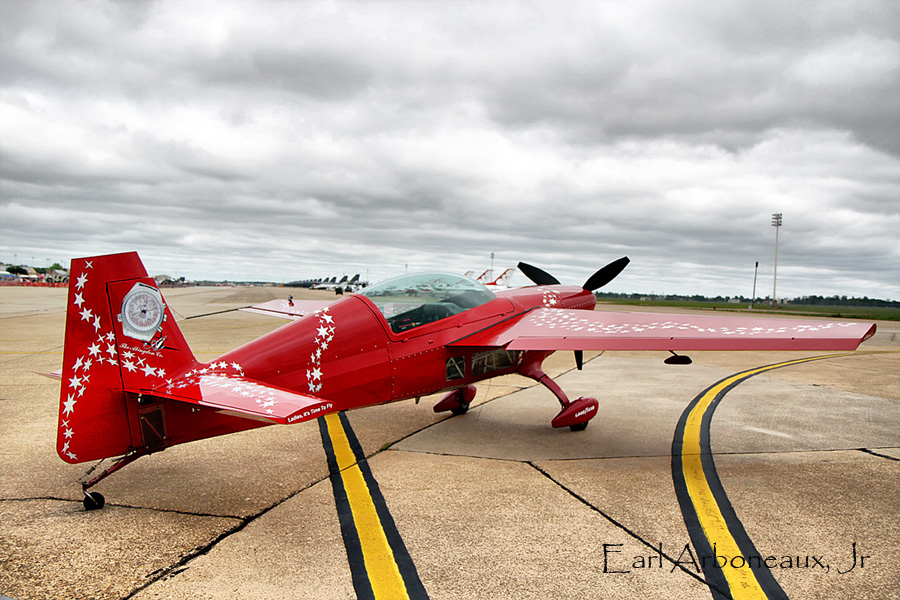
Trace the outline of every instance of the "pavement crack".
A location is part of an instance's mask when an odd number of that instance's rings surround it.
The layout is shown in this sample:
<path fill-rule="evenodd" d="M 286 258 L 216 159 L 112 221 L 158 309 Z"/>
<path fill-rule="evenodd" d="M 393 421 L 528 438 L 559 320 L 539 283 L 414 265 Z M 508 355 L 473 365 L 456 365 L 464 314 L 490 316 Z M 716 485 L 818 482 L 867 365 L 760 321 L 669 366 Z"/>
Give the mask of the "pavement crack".
<path fill-rule="evenodd" d="M 17 502 L 40 501 L 74 502 L 81 503 L 81 500 L 74 500 L 70 498 L 66 498 L 50 496 L 35 496 L 33 497 L 11 498 L 0 498 L 0 502 Z"/>
<path fill-rule="evenodd" d="M 655 546 L 645 539 L 640 535 L 615 519 L 607 513 L 556 479 L 546 471 L 531 461 L 524 462 L 533 468 L 550 481 L 577 500 L 593 511 L 599 514 L 613 525 L 658 554 L 670 562 L 673 566 L 673 571 L 676 567 L 686 574 L 692 577 L 705 586 L 712 588 L 713 586 L 705 579 L 701 576 L 692 572 L 682 565 L 679 560 L 661 551 L 659 547 Z"/>
<path fill-rule="evenodd" d="M 235 520 L 241 520 L 246 517 L 236 515 L 216 514 L 161 508 L 114 503 L 106 503 L 104 507 L 111 507 L 152 512 L 166 513 L 197 517 L 226 519 Z M 82 504 L 82 500 L 78 499 L 49 496 L 34 496 L 30 497 L 8 498 L 0 498 L 0 502 L 19 502 L 42 501 L 51 501 L 78 504 Z"/>
<path fill-rule="evenodd" d="M 163 513 L 178 514 L 178 515 L 209 518 L 214 518 L 236 520 L 241 520 L 246 518 L 238 515 L 217 514 L 162 508 L 132 505 L 116 503 L 108 503 L 104 506 L 112 507 Z"/>
<path fill-rule="evenodd" d="M 900 461 L 900 459 L 889 455 L 879 453 L 867 448 L 858 448 L 859 451 L 865 453 L 878 457 L 894 461 Z"/>
<path fill-rule="evenodd" d="M 305 486 L 292 492 L 258 512 L 244 517 L 221 517 L 235 519 L 240 521 L 232 527 L 221 533 L 209 542 L 188 552 L 172 565 L 157 570 L 147 575 L 147 581 L 130 592 L 121 600 L 129 600 L 158 581 L 176 576 L 187 570 L 189 563 L 195 559 L 209 553 L 221 542 L 242 531 L 250 524 L 301 493 L 322 482 L 328 480 L 328 475 L 311 482 Z M 200 516 L 219 517 L 219 515 L 197 515 Z M 180 513 L 184 514 L 197 514 L 195 513 Z M 165 511 L 169 512 L 181 512 L 179 511 Z"/>

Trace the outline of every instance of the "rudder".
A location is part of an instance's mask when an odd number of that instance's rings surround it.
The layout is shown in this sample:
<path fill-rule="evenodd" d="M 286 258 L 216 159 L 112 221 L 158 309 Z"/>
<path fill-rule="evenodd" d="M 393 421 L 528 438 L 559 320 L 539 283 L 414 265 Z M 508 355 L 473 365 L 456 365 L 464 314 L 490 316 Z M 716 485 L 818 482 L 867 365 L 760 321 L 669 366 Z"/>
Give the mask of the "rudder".
<path fill-rule="evenodd" d="M 136 402 L 129 402 L 128 394 L 135 398 L 144 390 L 150 390 L 192 368 L 197 364 L 161 295 L 154 280 L 150 278 L 136 252 L 75 259 L 71 263 L 59 412 L 57 451 L 66 462 L 77 463 L 126 454 L 133 449 L 145 445 Z"/>

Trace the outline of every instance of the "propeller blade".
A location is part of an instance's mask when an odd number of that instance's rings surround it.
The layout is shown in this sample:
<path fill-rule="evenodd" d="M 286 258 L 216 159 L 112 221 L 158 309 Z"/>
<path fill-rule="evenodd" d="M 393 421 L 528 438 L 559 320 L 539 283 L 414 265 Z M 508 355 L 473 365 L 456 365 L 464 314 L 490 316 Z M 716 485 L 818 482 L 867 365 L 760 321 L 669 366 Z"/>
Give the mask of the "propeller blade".
<path fill-rule="evenodd" d="M 599 289 L 607 284 L 620 274 L 630 261 L 629 257 L 622 257 L 601 268 L 588 279 L 582 287 L 586 290 L 591 291 Z"/>
<path fill-rule="evenodd" d="M 517 266 L 522 273 L 537 285 L 559 285 L 560 283 L 556 278 L 539 268 L 522 262 L 519 262 Z"/>

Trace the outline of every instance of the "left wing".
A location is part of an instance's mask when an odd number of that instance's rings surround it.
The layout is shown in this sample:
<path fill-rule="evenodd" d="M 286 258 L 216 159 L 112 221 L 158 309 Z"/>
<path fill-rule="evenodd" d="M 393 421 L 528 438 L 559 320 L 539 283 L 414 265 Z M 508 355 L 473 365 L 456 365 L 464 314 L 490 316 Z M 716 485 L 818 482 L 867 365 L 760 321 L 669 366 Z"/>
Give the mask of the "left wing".
<path fill-rule="evenodd" d="M 538 308 L 448 344 L 452 346 L 485 347 L 505 347 L 510 350 L 552 351 L 557 350 L 660 350 L 664 351 L 743 350 L 853 350 L 875 333 L 875 324 L 767 318 L 722 317 L 718 316 L 596 311 L 565 309 Z"/>
<path fill-rule="evenodd" d="M 242 310 L 248 312 L 287 319 L 295 320 L 331 304 L 335 301 L 333 300 L 296 300 L 290 301 L 282 299 L 278 299 L 241 309 Z"/>

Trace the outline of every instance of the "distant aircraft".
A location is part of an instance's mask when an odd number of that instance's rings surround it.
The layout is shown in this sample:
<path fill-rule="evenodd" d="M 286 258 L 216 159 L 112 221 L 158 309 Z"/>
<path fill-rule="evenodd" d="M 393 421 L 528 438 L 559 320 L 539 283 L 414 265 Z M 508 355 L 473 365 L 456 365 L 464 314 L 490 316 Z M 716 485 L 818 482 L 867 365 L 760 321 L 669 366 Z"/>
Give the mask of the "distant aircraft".
<path fill-rule="evenodd" d="M 331 279 L 317 285 L 313 286 L 313 289 L 320 290 L 326 290 L 333 291 L 337 286 L 342 284 L 346 282 L 348 278 L 345 274 L 342 279 L 338 282 L 336 281 L 336 277 L 332 277 Z"/>
<path fill-rule="evenodd" d="M 348 276 L 343 276 L 341 280 L 335 283 L 336 276 L 330 279 L 332 280 L 322 283 L 313 286 L 312 289 L 317 290 L 323 290 L 334 291 L 340 295 L 347 291 L 354 291 L 359 285 L 360 274 L 356 274 L 353 278 L 348 281 Z"/>
<path fill-rule="evenodd" d="M 519 269 L 537 285 L 495 293 L 469 278 L 443 273 L 409 275 L 384 282 L 338 300 L 275 300 L 251 309 L 295 320 L 208 363 L 195 359 L 153 278 L 149 277 L 136 252 L 72 260 L 67 309 L 57 441 L 58 455 L 71 464 L 117 457 L 109 466 L 96 465 L 82 480 L 85 509 L 102 508 L 103 495 L 88 490 L 102 479 L 140 457 L 183 443 L 276 423 L 289 424 L 311 420 L 327 413 L 445 392 L 433 410 L 464 414 L 475 395 L 475 382 L 515 372 L 540 382 L 555 395 L 561 406 L 551 426 L 583 430 L 598 411 L 598 400 L 586 396 L 571 400 L 542 369 L 543 360 L 557 350 L 573 350 L 580 369 L 583 350 L 644 350 L 669 351 L 714 350 L 852 350 L 875 332 L 875 324 L 595 311 L 594 291 L 612 280 L 629 262 L 623 257 L 598 270 L 581 286 L 565 286 L 541 269 L 520 262 Z M 675 362 L 687 362 L 687 357 L 677 354 Z"/>
<path fill-rule="evenodd" d="M 477 282 L 481 283 L 493 291 L 497 291 L 501 289 L 507 289 L 509 286 L 509 282 L 516 270 L 515 268 L 507 268 L 499 277 L 495 278 L 493 269 L 485 270 L 480 276 L 474 277 L 474 271 L 470 271 L 466 272 L 465 277 L 474 278 Z"/>

